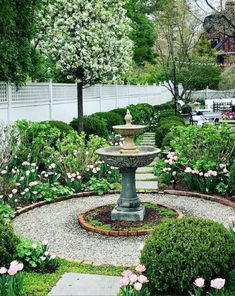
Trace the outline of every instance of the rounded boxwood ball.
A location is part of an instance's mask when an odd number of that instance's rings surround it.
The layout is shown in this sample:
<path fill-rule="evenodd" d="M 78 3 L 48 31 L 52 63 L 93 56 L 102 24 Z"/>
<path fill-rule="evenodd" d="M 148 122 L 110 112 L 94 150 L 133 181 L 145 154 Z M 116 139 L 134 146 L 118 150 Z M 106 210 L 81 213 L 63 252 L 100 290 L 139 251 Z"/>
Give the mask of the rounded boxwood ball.
<path fill-rule="evenodd" d="M 7 225 L 4 220 L 0 219 L 0 267 L 4 267 L 8 268 L 10 264 L 11 261 L 15 259 L 16 253 L 16 249 L 19 242 L 18 238 L 14 233 L 11 225 L 7 223 Z"/>
<path fill-rule="evenodd" d="M 141 263 L 146 266 L 146 274 L 149 279 L 149 286 L 154 296 L 156 293 L 167 294 L 174 294 L 178 295 L 187 293 L 192 287 L 194 280 L 198 277 L 203 277 L 207 282 L 217 277 L 226 278 L 235 265 L 235 239 L 229 233 L 224 226 L 213 221 L 196 218 L 186 218 L 178 220 L 169 221 L 156 227 L 152 235 L 147 240 L 141 255 Z"/>

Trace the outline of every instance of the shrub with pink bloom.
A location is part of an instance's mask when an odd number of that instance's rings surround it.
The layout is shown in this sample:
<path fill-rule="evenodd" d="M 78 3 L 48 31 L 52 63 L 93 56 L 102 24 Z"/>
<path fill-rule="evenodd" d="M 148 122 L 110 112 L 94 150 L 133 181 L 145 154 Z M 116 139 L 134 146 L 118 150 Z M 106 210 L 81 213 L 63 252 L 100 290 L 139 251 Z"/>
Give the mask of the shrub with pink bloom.
<path fill-rule="evenodd" d="M 150 293 L 148 288 L 146 284 L 148 283 L 148 278 L 142 274 L 146 269 L 144 265 L 139 264 L 135 269 L 135 273 L 130 270 L 126 270 L 122 272 L 122 276 L 123 276 L 120 281 L 120 285 L 121 287 L 118 295 L 121 296 L 150 296 Z"/>

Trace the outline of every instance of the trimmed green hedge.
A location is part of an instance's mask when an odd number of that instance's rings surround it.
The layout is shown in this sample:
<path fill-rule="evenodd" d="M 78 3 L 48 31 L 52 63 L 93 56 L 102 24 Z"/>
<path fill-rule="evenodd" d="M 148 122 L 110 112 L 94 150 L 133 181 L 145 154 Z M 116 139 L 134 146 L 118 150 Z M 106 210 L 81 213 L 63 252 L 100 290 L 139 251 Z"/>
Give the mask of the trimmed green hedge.
<path fill-rule="evenodd" d="M 141 255 L 141 263 L 146 266 L 146 274 L 149 280 L 149 285 L 151 292 L 155 295 L 159 293 L 166 295 L 185 295 L 192 288 L 194 280 L 199 277 L 204 278 L 207 282 L 217 277 L 227 278 L 230 272 L 235 266 L 235 240 L 224 226 L 218 223 L 212 221 L 195 218 L 183 218 L 185 219 L 172 220 L 158 226 L 153 233 L 147 240 Z"/>
<path fill-rule="evenodd" d="M 117 125 L 123 125 L 124 123 L 124 116 L 122 119 L 121 115 L 115 112 L 111 112 L 111 111 L 109 112 L 98 112 L 93 114 L 93 115 L 105 120 L 108 131 L 113 131 L 113 130 L 112 126 Z"/>
<path fill-rule="evenodd" d="M 0 219 L 0 267 L 4 267 L 8 268 L 10 264 L 10 262 L 14 260 L 15 259 L 17 244 L 18 246 L 19 241 L 18 237 L 15 235 L 13 229 L 11 225 L 4 222 L 4 220 Z"/>
<path fill-rule="evenodd" d="M 90 134 L 96 135 L 102 137 L 106 139 L 108 138 L 108 128 L 107 130 L 106 120 L 94 115 L 88 115 L 90 116 L 85 116 L 83 117 L 84 131 L 87 136 L 92 135 Z M 70 124 L 73 129 L 77 131 L 77 120 L 75 117 Z"/>
<path fill-rule="evenodd" d="M 162 146 L 163 139 L 164 139 L 166 135 L 170 132 L 171 128 L 175 126 L 184 126 L 184 123 L 183 123 L 179 121 L 170 121 L 170 120 L 167 122 L 165 122 L 157 127 L 155 133 L 155 142 L 157 147 L 161 148 Z"/>

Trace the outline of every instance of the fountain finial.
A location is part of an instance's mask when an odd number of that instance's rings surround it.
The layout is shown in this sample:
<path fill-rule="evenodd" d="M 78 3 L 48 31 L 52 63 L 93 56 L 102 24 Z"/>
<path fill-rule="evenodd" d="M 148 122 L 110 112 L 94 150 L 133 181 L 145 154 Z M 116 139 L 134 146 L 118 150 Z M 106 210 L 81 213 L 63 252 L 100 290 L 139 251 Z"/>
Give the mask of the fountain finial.
<path fill-rule="evenodd" d="M 126 125 L 129 126 L 130 126 L 132 121 L 132 117 L 129 110 L 127 108 L 127 112 L 124 118 L 126 122 Z"/>

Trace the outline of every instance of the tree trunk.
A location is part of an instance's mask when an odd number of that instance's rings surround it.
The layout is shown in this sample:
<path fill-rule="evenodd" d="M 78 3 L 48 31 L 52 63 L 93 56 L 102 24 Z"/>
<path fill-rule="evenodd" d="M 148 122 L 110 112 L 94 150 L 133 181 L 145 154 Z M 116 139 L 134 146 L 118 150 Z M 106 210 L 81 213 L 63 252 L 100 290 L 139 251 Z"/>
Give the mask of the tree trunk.
<path fill-rule="evenodd" d="M 83 131 L 83 83 L 81 82 L 77 82 L 77 103 L 78 119 L 78 124 L 77 128 L 79 134 L 80 133 Z"/>

